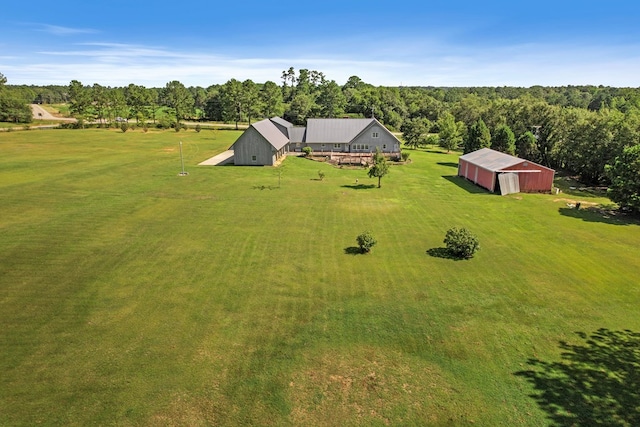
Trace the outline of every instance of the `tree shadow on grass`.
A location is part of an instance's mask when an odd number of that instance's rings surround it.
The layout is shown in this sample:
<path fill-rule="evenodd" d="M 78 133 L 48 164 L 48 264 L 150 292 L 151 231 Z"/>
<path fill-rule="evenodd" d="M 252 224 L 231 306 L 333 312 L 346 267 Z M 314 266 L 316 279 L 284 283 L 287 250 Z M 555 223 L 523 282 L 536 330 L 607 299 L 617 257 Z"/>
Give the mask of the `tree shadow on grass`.
<path fill-rule="evenodd" d="M 628 225 L 639 224 L 640 222 L 631 216 L 616 210 L 611 210 L 594 207 L 587 207 L 579 209 L 568 207 L 562 207 L 558 210 L 561 215 L 578 219 L 588 222 L 594 222 L 618 225 Z"/>
<path fill-rule="evenodd" d="M 438 165 L 446 166 L 454 168 L 458 168 L 458 163 L 448 162 L 437 162 Z"/>
<path fill-rule="evenodd" d="M 356 247 L 352 246 L 344 249 L 344 253 L 348 255 L 356 255 L 363 254 L 363 253 L 359 247 Z"/>
<path fill-rule="evenodd" d="M 528 360 L 531 370 L 516 372 L 515 375 L 526 378 L 533 386 L 537 393 L 531 395 L 548 415 L 554 426 L 640 426 L 640 334 L 628 330 L 618 331 L 600 329 L 589 336 L 582 332 L 575 333 L 586 343 L 582 345 L 574 345 L 563 341 L 558 344 L 562 352 L 560 362 L 548 362 L 537 359 Z"/>
<path fill-rule="evenodd" d="M 376 185 L 372 184 L 356 184 L 352 185 L 342 185 L 343 188 L 348 188 L 356 190 L 368 189 L 372 189 L 376 187 Z"/>
<path fill-rule="evenodd" d="M 476 185 L 462 177 L 455 175 L 452 176 L 441 176 L 445 179 L 463 189 L 470 193 L 474 194 L 495 195 L 487 190 L 477 185 Z"/>
<path fill-rule="evenodd" d="M 454 255 L 445 247 L 439 247 L 437 248 L 431 248 L 426 251 L 427 254 L 433 257 L 437 258 L 450 259 L 455 261 L 464 260 L 467 258 L 461 258 Z"/>
<path fill-rule="evenodd" d="M 253 186 L 252 189 L 257 190 L 274 190 L 280 188 L 276 186 L 266 186 L 262 185 L 260 186 Z"/>

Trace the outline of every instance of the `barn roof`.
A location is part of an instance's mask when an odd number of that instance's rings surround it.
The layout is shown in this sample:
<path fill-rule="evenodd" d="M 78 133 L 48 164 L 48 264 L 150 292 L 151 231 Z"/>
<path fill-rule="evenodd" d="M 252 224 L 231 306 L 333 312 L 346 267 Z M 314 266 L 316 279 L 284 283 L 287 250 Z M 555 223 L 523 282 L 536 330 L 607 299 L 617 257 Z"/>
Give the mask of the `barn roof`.
<path fill-rule="evenodd" d="M 267 119 L 255 123 L 251 125 L 254 128 L 277 150 L 279 150 L 287 144 L 289 140 L 278 128 L 271 120 Z"/>
<path fill-rule="evenodd" d="M 503 153 L 487 148 L 483 148 L 476 151 L 461 156 L 460 159 L 474 164 L 490 171 L 496 172 L 506 168 L 514 166 L 521 163 L 526 160 Z"/>
<path fill-rule="evenodd" d="M 360 133 L 376 119 L 371 118 L 365 119 L 308 119 L 306 131 L 306 143 L 321 143 L 325 142 L 336 143 L 349 143 Z"/>

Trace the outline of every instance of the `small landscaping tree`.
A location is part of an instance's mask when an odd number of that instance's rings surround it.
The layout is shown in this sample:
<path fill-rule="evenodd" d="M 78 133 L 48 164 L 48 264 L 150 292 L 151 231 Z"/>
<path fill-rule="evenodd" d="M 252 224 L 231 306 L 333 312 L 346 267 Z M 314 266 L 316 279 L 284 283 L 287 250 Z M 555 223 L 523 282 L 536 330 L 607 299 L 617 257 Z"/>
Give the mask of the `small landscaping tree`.
<path fill-rule="evenodd" d="M 373 156 L 373 164 L 370 168 L 367 175 L 371 178 L 376 177 L 378 178 L 378 188 L 382 187 L 381 186 L 381 178 L 389 173 L 389 166 L 384 155 L 380 151 L 378 147 L 376 147 L 376 151 Z"/>
<path fill-rule="evenodd" d="M 376 240 L 369 231 L 366 231 L 361 234 L 357 236 L 356 240 L 360 249 L 361 253 L 367 253 L 371 251 L 371 249 L 377 242 Z"/>
<path fill-rule="evenodd" d="M 479 242 L 476 236 L 472 234 L 469 230 L 462 228 L 459 229 L 454 227 L 448 230 L 445 237 L 444 242 L 449 253 L 451 255 L 457 258 L 466 259 L 472 258 L 474 254 L 479 248 Z"/>
<path fill-rule="evenodd" d="M 306 157 L 310 156 L 312 152 L 312 148 L 308 146 L 306 146 L 302 148 L 302 151 Z"/>
<path fill-rule="evenodd" d="M 318 176 L 321 181 L 325 178 L 325 172 L 321 170 L 318 171 Z"/>

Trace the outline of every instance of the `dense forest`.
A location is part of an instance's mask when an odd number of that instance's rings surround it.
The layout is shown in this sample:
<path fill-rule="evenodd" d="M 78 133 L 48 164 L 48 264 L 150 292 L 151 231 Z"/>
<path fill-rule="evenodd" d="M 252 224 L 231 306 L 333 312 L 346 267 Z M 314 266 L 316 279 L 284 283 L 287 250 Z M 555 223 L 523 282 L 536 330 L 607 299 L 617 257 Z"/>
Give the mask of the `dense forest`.
<path fill-rule="evenodd" d="M 99 84 L 85 85 L 75 79 L 67 86 L 37 86 L 7 85 L 4 76 L 0 86 L 0 120 L 20 122 L 31 120 L 20 106 L 29 103 L 68 103 L 72 114 L 82 122 L 112 123 L 121 118 L 134 119 L 144 126 L 162 120 L 160 125 L 175 127 L 183 119 L 233 122 L 252 122 L 266 117 L 281 116 L 293 123 L 301 125 L 310 117 L 375 117 L 393 131 L 402 131 L 407 146 L 416 147 L 426 144 L 438 144 L 447 149 L 462 149 L 467 152 L 483 147 L 489 147 L 525 158 L 578 176 L 584 183 L 592 185 L 608 185 L 615 181 L 611 172 L 616 159 L 640 144 L 640 88 L 619 88 L 599 86 L 529 87 L 377 87 L 362 81 L 358 76 L 351 76 L 343 86 L 328 79 L 321 71 L 291 68 L 283 71 L 279 83 L 268 81 L 262 84 L 232 79 L 223 84 L 204 87 L 186 87 L 178 81 L 172 81 L 162 88 L 149 88 L 133 84 L 126 87 L 106 87 Z M 172 115 L 157 120 L 156 113 L 161 107 Z"/>

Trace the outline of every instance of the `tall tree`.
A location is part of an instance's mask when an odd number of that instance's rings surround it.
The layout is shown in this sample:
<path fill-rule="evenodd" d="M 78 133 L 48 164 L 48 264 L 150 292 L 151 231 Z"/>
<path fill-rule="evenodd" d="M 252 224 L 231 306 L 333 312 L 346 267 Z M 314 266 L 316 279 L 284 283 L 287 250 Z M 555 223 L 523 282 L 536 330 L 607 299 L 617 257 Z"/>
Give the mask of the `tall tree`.
<path fill-rule="evenodd" d="M 346 100 L 339 85 L 333 80 L 320 84 L 319 93 L 317 100 L 318 105 L 320 108 L 320 113 L 322 117 L 334 118 L 344 113 L 344 107 L 346 104 Z"/>
<path fill-rule="evenodd" d="M 415 149 L 425 144 L 428 131 L 430 130 L 431 124 L 427 118 L 414 118 L 413 119 L 405 120 L 401 128 L 405 144 L 410 147 Z"/>
<path fill-rule="evenodd" d="M 28 123 L 32 121 L 32 113 L 31 109 L 27 103 L 20 99 L 20 97 L 11 91 L 5 86 L 7 81 L 6 77 L 0 73 L 0 121 L 4 121 L 18 123 Z"/>
<path fill-rule="evenodd" d="M 381 179 L 389 173 L 389 165 L 384 155 L 380 151 L 379 147 L 376 146 L 376 150 L 373 156 L 373 163 L 368 172 L 368 176 L 371 178 L 376 177 L 378 178 L 378 188 L 381 188 Z"/>
<path fill-rule="evenodd" d="M 491 144 L 491 149 L 498 151 L 508 154 L 513 155 L 515 154 L 515 136 L 512 130 L 508 125 L 504 124 L 497 127 L 492 137 Z"/>
<path fill-rule="evenodd" d="M 612 165 L 606 165 L 606 172 L 611 182 L 608 191 L 610 199 L 624 207 L 626 207 L 637 213 L 640 213 L 640 144 L 624 148 L 621 155 L 616 158 Z"/>
<path fill-rule="evenodd" d="M 107 91 L 104 87 L 97 83 L 95 83 L 91 89 L 91 95 L 93 100 L 93 104 L 95 108 L 97 115 L 97 119 L 104 124 L 107 105 L 108 104 Z"/>
<path fill-rule="evenodd" d="M 220 90 L 223 118 L 224 121 L 235 121 L 235 128 L 238 129 L 238 122 L 242 120 L 243 104 L 243 87 L 241 82 L 235 79 L 231 79 L 222 86 Z"/>
<path fill-rule="evenodd" d="M 486 148 L 490 147 L 491 141 L 491 136 L 490 132 L 488 128 L 482 119 L 478 119 L 470 128 L 466 139 L 464 145 L 464 154 L 469 153 L 477 150 L 482 148 Z"/>
<path fill-rule="evenodd" d="M 263 84 L 260 92 L 260 96 L 263 116 L 268 117 L 281 116 L 284 111 L 282 93 L 279 87 L 273 81 L 268 81 Z"/>
<path fill-rule="evenodd" d="M 131 112 L 138 123 L 141 119 L 144 123 L 148 117 L 148 108 L 151 104 L 151 93 L 143 86 L 131 84 L 125 89 L 125 96 L 126 102 L 129 107 Z"/>
<path fill-rule="evenodd" d="M 194 105 L 194 101 L 192 95 L 182 83 L 174 80 L 166 84 L 166 85 L 163 91 L 163 98 L 166 105 L 174 110 L 176 121 L 176 129 L 180 129 L 180 120 L 186 117 L 186 115 L 191 113 Z"/>
<path fill-rule="evenodd" d="M 296 81 L 296 75 L 294 67 L 291 67 L 287 70 L 283 70 L 281 77 L 283 81 L 283 95 L 287 101 L 291 101 L 294 95 L 294 88 Z M 290 87 L 287 86 L 290 81 Z"/>
<path fill-rule="evenodd" d="M 312 111 L 317 108 L 315 100 L 312 95 L 304 94 L 297 94 L 293 99 L 288 110 L 284 114 L 285 119 L 295 124 L 300 125 L 304 124 L 306 120 L 311 114 Z"/>
<path fill-rule="evenodd" d="M 84 120 L 91 105 L 91 95 L 88 89 L 78 80 L 72 80 L 70 83 L 68 88 L 70 100 L 70 112 L 81 120 Z"/>
<path fill-rule="evenodd" d="M 261 108 L 258 87 L 253 81 L 248 79 L 242 83 L 242 102 L 244 106 L 244 110 L 248 120 L 249 124 L 251 124 L 251 119 L 260 115 Z"/>
<path fill-rule="evenodd" d="M 449 151 L 458 147 L 463 142 L 464 123 L 461 121 L 456 121 L 453 115 L 446 111 L 438 120 L 437 124 L 439 132 L 439 136 L 440 146 L 448 150 Z"/>
<path fill-rule="evenodd" d="M 536 138 L 532 132 L 528 131 L 520 136 L 516 141 L 517 155 L 522 158 L 529 160 L 534 160 L 538 157 L 537 144 Z"/>

